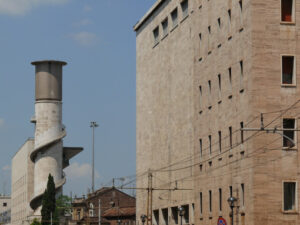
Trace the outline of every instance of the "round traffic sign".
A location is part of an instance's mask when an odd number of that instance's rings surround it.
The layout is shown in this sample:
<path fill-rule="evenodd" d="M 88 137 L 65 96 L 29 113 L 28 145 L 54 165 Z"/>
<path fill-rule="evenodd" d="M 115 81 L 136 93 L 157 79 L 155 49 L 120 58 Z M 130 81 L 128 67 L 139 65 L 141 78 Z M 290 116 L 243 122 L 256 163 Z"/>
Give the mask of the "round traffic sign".
<path fill-rule="evenodd" d="M 224 218 L 220 217 L 219 217 L 218 221 L 218 225 L 227 225 L 226 220 Z"/>

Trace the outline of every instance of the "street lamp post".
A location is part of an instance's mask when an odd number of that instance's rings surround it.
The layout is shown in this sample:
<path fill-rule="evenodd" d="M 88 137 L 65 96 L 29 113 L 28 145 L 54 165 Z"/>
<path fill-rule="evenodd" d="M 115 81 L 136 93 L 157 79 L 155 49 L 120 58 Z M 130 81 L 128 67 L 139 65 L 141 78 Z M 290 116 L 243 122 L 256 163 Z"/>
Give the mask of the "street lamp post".
<path fill-rule="evenodd" d="M 121 220 L 119 218 L 118 220 L 118 225 L 122 224 L 121 223 Z"/>
<path fill-rule="evenodd" d="M 142 224 L 144 225 L 145 221 L 146 221 L 146 217 L 148 217 L 144 214 L 142 214 L 141 217 Z"/>
<path fill-rule="evenodd" d="M 98 128 L 98 124 L 94 121 L 93 120 L 90 124 L 90 126 L 92 129 L 92 193 L 94 193 L 94 131 L 97 126 Z"/>
<path fill-rule="evenodd" d="M 236 198 L 231 196 L 232 197 L 227 198 L 229 199 L 227 200 L 229 205 L 231 209 L 231 217 L 232 217 L 231 221 L 231 225 L 235 224 L 234 223 L 233 220 L 234 222 L 234 209 L 233 211 L 234 207 L 234 203 L 238 200 Z"/>
<path fill-rule="evenodd" d="M 179 214 L 181 218 L 181 225 L 182 225 L 182 217 L 183 217 L 185 213 L 185 209 L 181 206 L 177 209 L 179 210 Z"/>

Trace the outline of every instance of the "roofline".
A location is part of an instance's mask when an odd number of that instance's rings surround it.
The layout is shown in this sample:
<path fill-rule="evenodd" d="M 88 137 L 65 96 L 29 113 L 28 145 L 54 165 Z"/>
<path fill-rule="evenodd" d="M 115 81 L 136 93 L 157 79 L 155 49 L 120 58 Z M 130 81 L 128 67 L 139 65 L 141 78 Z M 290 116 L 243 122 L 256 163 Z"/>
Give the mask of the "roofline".
<path fill-rule="evenodd" d="M 138 21 L 136 25 L 135 24 L 133 28 L 136 33 L 140 27 L 151 17 L 154 13 L 166 0 L 157 0 L 156 4 L 155 2 L 154 4 L 142 18 Z"/>

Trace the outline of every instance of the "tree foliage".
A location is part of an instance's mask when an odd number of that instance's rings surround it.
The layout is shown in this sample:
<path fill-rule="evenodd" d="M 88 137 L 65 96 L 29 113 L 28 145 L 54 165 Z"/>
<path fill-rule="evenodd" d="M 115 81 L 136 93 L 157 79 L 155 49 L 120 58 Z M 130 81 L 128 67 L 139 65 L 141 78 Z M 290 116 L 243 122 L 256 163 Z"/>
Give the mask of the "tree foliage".
<path fill-rule="evenodd" d="M 67 214 L 71 214 L 71 198 L 65 195 L 61 195 L 61 197 L 60 195 L 56 201 L 56 210 L 55 215 L 58 217 L 65 216 Z"/>
<path fill-rule="evenodd" d="M 29 225 L 40 225 L 42 224 L 38 221 L 39 220 L 35 218 L 31 224 Z"/>
<path fill-rule="evenodd" d="M 58 224 L 57 220 L 54 216 L 55 211 L 56 207 L 56 199 L 55 197 L 56 193 L 55 189 L 55 185 L 53 177 L 49 173 L 47 187 L 43 195 L 42 202 L 42 208 L 41 212 L 42 218 L 42 225 L 50 225 L 51 218 L 52 220 L 54 225 L 57 224 Z"/>

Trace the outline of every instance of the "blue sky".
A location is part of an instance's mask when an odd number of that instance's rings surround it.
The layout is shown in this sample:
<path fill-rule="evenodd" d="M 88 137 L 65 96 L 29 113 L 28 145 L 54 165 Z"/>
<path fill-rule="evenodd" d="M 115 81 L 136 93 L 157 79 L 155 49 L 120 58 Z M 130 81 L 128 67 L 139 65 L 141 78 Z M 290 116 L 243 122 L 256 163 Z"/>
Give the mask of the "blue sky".
<path fill-rule="evenodd" d="M 64 146 L 82 146 L 86 150 L 71 161 L 71 170 L 67 170 L 67 183 L 64 189 L 65 195 L 72 191 L 78 195 L 85 193 L 91 184 L 91 129 L 89 125 L 90 121 L 97 121 L 99 126 L 96 130 L 95 138 L 96 160 L 96 188 L 108 183 L 113 177 L 121 177 L 135 174 L 135 34 L 133 30 L 133 26 L 153 4 L 156 0 L 0 0 L 0 122 L 0 192 L 10 193 L 11 158 L 27 138 L 34 136 L 34 128 L 29 119 L 34 115 L 34 67 L 30 65 L 31 61 L 46 59 L 65 60 L 69 64 L 64 68 L 63 87 L 63 122 L 66 126 L 67 136 L 64 140 Z"/>

